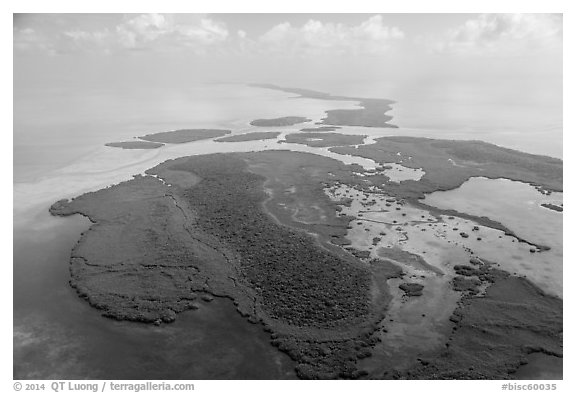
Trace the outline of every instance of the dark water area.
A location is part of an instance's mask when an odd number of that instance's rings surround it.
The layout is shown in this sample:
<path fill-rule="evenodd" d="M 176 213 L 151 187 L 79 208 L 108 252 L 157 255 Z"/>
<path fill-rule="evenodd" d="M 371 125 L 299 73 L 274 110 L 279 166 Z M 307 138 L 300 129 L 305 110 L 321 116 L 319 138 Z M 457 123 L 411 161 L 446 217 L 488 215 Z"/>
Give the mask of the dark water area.
<path fill-rule="evenodd" d="M 76 294 L 69 284 L 69 254 L 81 232 L 89 227 L 89 221 L 82 217 L 56 218 L 42 212 L 33 221 L 37 224 L 26 228 L 14 225 L 14 379 L 294 379 L 294 365 L 290 359 L 271 345 L 269 336 L 260 325 L 252 325 L 239 315 L 229 299 L 217 299 L 209 303 L 200 302 L 200 309 L 179 314 L 175 323 L 160 326 L 113 320 L 103 317 Z"/>
<path fill-rule="evenodd" d="M 534 353 L 527 356 L 528 360 L 528 363 L 520 367 L 513 375 L 514 379 L 521 380 L 563 380 L 563 358 L 560 358 L 542 353 Z"/>

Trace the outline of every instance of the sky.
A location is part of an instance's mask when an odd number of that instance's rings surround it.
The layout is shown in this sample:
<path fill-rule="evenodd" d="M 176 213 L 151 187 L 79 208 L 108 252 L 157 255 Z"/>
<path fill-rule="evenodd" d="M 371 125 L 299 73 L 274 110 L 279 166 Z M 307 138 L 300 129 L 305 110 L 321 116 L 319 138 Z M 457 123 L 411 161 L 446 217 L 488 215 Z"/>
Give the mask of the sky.
<path fill-rule="evenodd" d="M 530 81 L 536 84 L 553 84 L 561 89 L 562 75 L 562 15 L 558 14 L 15 14 L 13 26 L 15 88 L 44 86 L 131 86 L 145 79 L 148 84 L 173 85 L 188 81 L 270 82 L 308 87 L 339 81 L 361 81 L 366 84 L 376 80 L 393 80 L 401 84 L 433 80 L 470 81 L 490 81 L 497 86 L 500 81 Z"/>

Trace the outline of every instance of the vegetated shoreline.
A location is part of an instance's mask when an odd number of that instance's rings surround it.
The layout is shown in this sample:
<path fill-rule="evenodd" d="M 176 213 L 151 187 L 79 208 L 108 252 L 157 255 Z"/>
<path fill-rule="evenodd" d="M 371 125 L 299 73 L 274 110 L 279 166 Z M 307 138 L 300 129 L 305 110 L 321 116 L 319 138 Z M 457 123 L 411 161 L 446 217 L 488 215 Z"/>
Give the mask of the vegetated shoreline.
<path fill-rule="evenodd" d="M 305 117 L 295 116 L 286 116 L 282 117 L 269 119 L 256 119 L 248 123 L 253 126 L 262 127 L 281 127 L 290 126 L 311 121 L 312 120 Z"/>
<path fill-rule="evenodd" d="M 152 142 L 167 143 L 186 143 L 205 139 L 209 139 L 223 136 L 231 133 L 231 130 L 217 129 L 180 129 L 178 130 L 168 131 L 149 134 L 139 137 L 140 139 Z"/>
<path fill-rule="evenodd" d="M 391 378 L 424 379 L 511 379 L 519 368 L 528 362 L 528 354 L 541 353 L 559 358 L 563 357 L 563 340 L 562 325 L 563 303 L 561 299 L 545 293 L 526 278 L 513 275 L 494 267 L 490 262 L 474 259 L 467 265 L 454 266 L 457 274 L 453 281 L 454 290 L 464 293 L 450 319 L 454 325 L 444 349 L 424 354 L 418 359 L 418 364 L 411 369 L 393 373 Z M 485 290 L 480 288 L 487 284 Z"/>
<path fill-rule="evenodd" d="M 443 209 L 428 205 L 423 202 L 427 194 L 439 191 L 449 191 L 459 187 L 472 177 L 484 177 L 490 179 L 505 179 L 522 182 L 531 185 L 542 193 L 562 192 L 562 160 L 550 157 L 525 153 L 480 141 L 443 140 L 427 138 L 395 136 L 377 138 L 376 143 L 368 145 L 331 147 L 329 150 L 336 153 L 357 156 L 370 159 L 382 165 L 392 162 L 411 168 L 421 168 L 425 173 L 419 181 L 408 180 L 396 184 L 379 175 L 371 176 L 370 182 L 385 188 L 388 194 L 406 201 L 433 214 L 458 216 L 501 231 L 541 250 L 548 250 L 549 246 L 536 244 L 521 238 L 503 224 L 485 217 L 480 217 L 450 209 Z"/>
<path fill-rule="evenodd" d="M 305 132 L 321 132 L 336 131 L 342 128 L 343 127 L 337 126 L 321 126 L 317 127 L 313 127 L 300 129 L 300 131 Z"/>
<path fill-rule="evenodd" d="M 549 203 L 544 203 L 539 206 L 541 206 L 547 209 L 558 212 L 563 212 L 563 206 L 559 206 L 555 204 Z"/>
<path fill-rule="evenodd" d="M 244 213 L 240 201 L 258 204 L 265 194 L 260 186 L 265 178 L 245 171 L 246 163 L 234 156 L 217 154 L 182 159 L 160 165 L 147 173 L 160 175 L 171 187 L 150 176 L 141 176 L 113 187 L 84 195 L 69 202 L 62 201 L 52 206 L 51 213 L 55 215 L 86 214 L 95 224 L 83 236 L 73 251 L 71 260 L 72 284 L 81 296 L 109 317 L 146 322 L 172 322 L 178 312 L 193 308 L 199 292 L 232 298 L 241 314 L 254 323 L 262 322 L 272 334 L 273 343 L 298 362 L 298 376 L 305 378 L 360 377 L 353 361 L 367 351 L 373 341 L 372 334 L 385 309 L 389 297 L 384 289 L 386 276 L 399 274 L 398 268 L 380 261 L 372 270 L 355 261 L 341 259 L 337 256 L 316 247 L 310 237 L 270 224 L 269 215 L 255 208 L 249 208 L 250 214 Z M 181 174 L 192 161 L 194 170 L 203 173 L 202 181 L 191 188 L 181 189 Z M 109 234 L 117 226 L 114 217 L 119 213 L 129 239 L 140 239 L 134 247 L 114 235 L 111 241 Z M 277 241 L 255 242 L 265 247 L 253 256 L 245 241 L 278 233 Z M 368 302 L 371 270 L 384 280 L 377 286 L 379 295 Z M 188 213 L 188 198 L 197 199 L 203 208 Z M 300 280 L 313 280 L 314 284 L 281 294 L 293 286 L 300 286 Z M 285 263 L 272 264 L 273 272 L 266 273 L 266 265 L 279 256 Z M 216 209 L 214 219 L 202 216 L 210 213 L 210 205 Z M 222 198 L 233 198 L 234 203 L 217 203 Z M 293 278 L 280 280 L 283 269 Z M 304 272 L 324 266 L 319 272 L 310 275 Z M 266 230 L 258 231 L 259 223 L 268 222 Z M 233 248 L 223 248 L 223 237 Z M 190 214 L 199 214 L 200 222 L 193 220 Z M 275 290 L 266 292 L 271 279 Z M 183 223 L 192 237 L 181 230 Z M 147 222 L 142 223 L 141 216 L 145 211 Z M 297 301 L 289 301 L 292 296 L 303 298 Z M 240 267 L 245 274 L 234 273 Z M 287 247 L 292 247 L 290 252 L 281 251 Z M 317 280 L 328 280 L 321 286 Z M 314 296 L 305 296 L 312 289 Z M 235 236 L 226 235 L 232 229 Z M 246 284 L 246 274 L 252 284 Z M 221 218 L 224 225 L 216 225 Z M 240 199 L 234 190 L 243 195 Z M 206 257 L 199 258 L 199 251 Z"/>
<path fill-rule="evenodd" d="M 425 175 L 418 181 L 404 181 L 401 185 L 387 184 L 395 192 L 404 191 L 400 197 L 422 196 L 426 193 L 451 190 L 460 186 L 471 177 L 484 177 L 492 179 L 502 178 L 526 183 L 543 192 L 562 192 L 562 160 L 546 156 L 526 153 L 477 140 L 447 140 L 417 137 L 389 136 L 376 138 L 374 144 L 351 147 L 335 147 L 328 150 L 336 153 L 356 156 L 370 159 L 382 165 L 393 162 L 411 168 L 418 168 L 425 171 Z"/>
<path fill-rule="evenodd" d="M 395 103 L 393 100 L 339 96 L 315 91 L 307 89 L 281 87 L 271 84 L 256 84 L 248 84 L 253 87 L 264 88 L 297 94 L 299 97 L 326 100 L 339 101 L 357 101 L 362 109 L 343 109 L 329 110 L 325 111 L 327 117 L 316 123 L 330 126 L 357 126 L 370 127 L 393 128 L 399 128 L 389 122 L 393 117 L 385 114 L 392 109 L 391 105 Z"/>
<path fill-rule="evenodd" d="M 138 137 L 138 140 L 131 141 L 106 143 L 105 146 L 126 149 L 153 149 L 162 147 L 166 144 L 176 144 L 187 143 L 196 141 L 221 137 L 231 133 L 231 130 L 215 129 L 179 129 L 177 130 L 167 131 L 149 134 Z"/>
<path fill-rule="evenodd" d="M 419 200 L 407 199 L 409 203 L 416 207 L 430 212 L 433 216 L 438 217 L 442 215 L 447 216 L 453 216 L 476 222 L 481 225 L 484 226 L 501 231 L 507 236 L 514 237 L 517 241 L 534 247 L 538 251 L 546 251 L 550 250 L 550 247 L 544 244 L 535 243 L 521 237 L 501 223 L 484 216 L 478 216 L 452 209 L 444 209 L 423 203 Z"/>
<path fill-rule="evenodd" d="M 216 142 L 240 142 L 260 140 L 276 139 L 282 132 L 253 132 L 249 133 L 239 134 L 227 136 L 213 140 Z"/>
<path fill-rule="evenodd" d="M 164 146 L 164 143 L 159 143 L 144 141 L 127 141 L 123 142 L 116 142 L 106 143 L 105 146 L 126 149 L 155 149 Z"/>
<path fill-rule="evenodd" d="M 330 353 L 334 350 L 348 359 L 351 355 L 354 360 L 358 355 L 363 356 L 367 353 L 369 353 L 369 349 L 374 342 L 369 329 L 357 337 L 363 337 L 356 343 L 365 343 L 360 345 L 361 351 L 353 349 L 347 345 L 339 344 L 334 347 L 328 348 L 317 342 L 311 348 L 310 343 L 310 337 L 306 339 L 306 343 L 294 338 L 293 333 L 294 329 L 288 329 L 289 333 L 287 335 L 274 333 L 274 328 L 273 332 L 272 336 L 274 341 L 279 348 L 290 355 L 294 359 L 300 363 L 299 376 L 306 378 L 332 378 L 336 377 L 345 378 L 354 378 L 363 377 L 364 375 L 355 371 L 354 365 L 355 361 L 345 361 L 340 365 L 340 356 L 328 356 L 328 359 L 324 359 L 327 355 L 321 356 L 323 362 L 319 366 L 313 365 L 309 361 L 317 362 L 318 353 Z M 460 378 L 468 377 L 477 378 L 483 377 L 496 378 L 495 374 L 478 374 L 478 372 L 465 374 L 443 374 L 437 371 L 443 367 L 446 369 L 447 365 L 435 364 L 433 369 L 430 367 L 415 371 L 411 374 L 388 376 L 379 376 L 383 378 L 395 377 L 418 378 L 422 377 L 429 378 L 445 377 Z M 193 287 L 200 293 L 208 292 L 216 296 L 223 296 L 232 298 L 242 314 L 249 318 L 253 317 L 255 312 L 257 316 L 258 308 L 249 309 L 243 308 L 237 298 L 226 293 L 224 289 L 228 285 L 221 284 L 216 286 L 216 289 L 204 286 Z M 163 179 L 169 183 L 174 184 L 187 184 L 173 172 L 182 172 L 180 169 L 175 171 L 170 168 L 174 162 L 167 162 L 158 166 L 162 169 L 155 168 L 149 171 L 150 175 L 155 173 L 158 175 L 163 174 Z M 176 303 L 180 303 L 178 307 L 171 309 L 171 312 L 161 317 L 167 323 L 175 318 L 175 312 L 180 312 L 192 308 L 197 296 L 190 295 L 186 298 L 179 298 Z M 83 214 L 81 209 L 70 209 L 70 204 L 62 202 L 54 205 L 51 209 L 51 213 L 58 215 Z M 379 262 L 372 262 L 372 275 L 379 269 L 384 269 L 385 273 L 379 275 L 383 278 L 384 288 L 385 288 L 386 277 L 394 277 L 399 272 L 389 272 L 390 267 L 387 267 Z M 85 294 L 77 287 L 77 291 L 83 296 L 87 296 L 92 305 L 99 307 L 98 300 Z M 158 179 L 151 180 L 146 177 L 137 178 L 138 182 L 144 182 L 150 186 L 153 184 L 149 181 L 158 182 Z M 172 192 L 166 193 L 166 189 L 162 189 L 161 193 L 163 198 L 169 195 L 175 201 L 179 199 Z M 336 366 L 340 367 L 336 374 L 327 371 Z M 264 152 L 269 156 L 274 156 L 281 152 Z M 74 256 L 74 252 L 71 262 L 73 263 L 75 258 L 79 261 L 81 261 L 78 255 Z M 525 352 L 521 352 L 514 355 L 521 359 Z M 181 209 L 184 205 L 182 201 L 175 204 Z M 178 267 L 178 271 L 184 272 L 191 268 L 185 266 L 183 271 Z M 523 360 L 519 360 L 512 363 L 515 365 L 520 365 Z M 228 261 L 234 260 L 234 256 L 227 256 Z M 270 329 L 270 324 L 264 323 L 266 329 Z M 548 299 L 550 295 L 538 295 Z M 550 351 L 558 356 L 558 350 Z M 191 184 L 196 184 L 192 181 L 188 181 L 187 185 Z M 483 373 L 494 372 L 489 370 L 484 370 Z M 311 360 L 307 360 L 306 356 L 312 356 Z M 149 319 L 145 321 L 152 322 L 156 320 Z M 532 352 L 541 350 L 532 348 Z M 157 187 L 158 183 L 154 183 L 153 187 Z M 285 154 L 295 154 L 288 152 L 283 152 Z M 251 156 L 255 156 L 261 153 L 255 153 Z M 239 156 L 233 152 L 232 156 Z M 377 269 L 373 266 L 382 266 Z M 253 322 L 259 321 L 254 318 Z M 131 319 L 125 317 L 120 319 Z M 248 296 L 245 294 L 239 297 Z M 558 306 L 554 306 L 556 311 Z M 503 376 L 498 374 L 498 378 Z M 89 215 L 86 215 L 93 221 Z M 517 366 L 511 367 L 511 370 Z M 548 351 L 545 347 L 543 350 Z M 140 189 L 138 192 L 144 191 Z M 150 209 L 145 210 L 150 212 Z M 220 157 L 223 155 L 216 155 Z M 239 162 L 233 161 L 237 164 Z M 236 287 L 236 280 L 234 286 Z M 81 237 L 79 244 L 82 240 Z"/>

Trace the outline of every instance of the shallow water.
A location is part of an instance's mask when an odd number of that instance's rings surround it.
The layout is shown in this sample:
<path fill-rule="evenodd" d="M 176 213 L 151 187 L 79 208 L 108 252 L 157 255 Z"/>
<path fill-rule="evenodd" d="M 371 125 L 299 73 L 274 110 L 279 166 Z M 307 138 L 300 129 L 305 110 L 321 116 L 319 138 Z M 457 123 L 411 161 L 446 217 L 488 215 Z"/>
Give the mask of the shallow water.
<path fill-rule="evenodd" d="M 355 108 L 355 102 L 322 101 L 303 98 L 289 98 L 294 96 L 274 90 L 251 88 L 244 85 L 212 85 L 189 85 L 181 89 L 167 89 L 140 87 L 132 89 L 112 90 L 89 89 L 81 90 L 61 88 L 47 89 L 15 89 L 14 100 L 14 172 L 15 182 L 34 180 L 52 170 L 64 167 L 82 159 L 107 142 L 125 141 L 145 134 L 182 128 L 219 128 L 230 129 L 239 133 L 251 130 L 263 131 L 269 128 L 249 126 L 249 122 L 258 118 L 271 118 L 290 115 L 304 116 L 318 122 L 323 116 L 326 109 Z M 304 127 L 313 123 L 302 123 Z"/>
<path fill-rule="evenodd" d="M 425 260 L 425 265 L 392 260 L 396 264 L 400 266 L 406 274 L 402 279 L 389 280 L 392 298 L 386 318 L 380 325 L 382 342 L 376 346 L 372 357 L 361 361 L 361 367 L 371 372 L 383 372 L 391 367 L 399 369 L 408 367 L 417 357 L 442 345 L 452 325 L 448 320 L 460 298 L 460 293 L 453 291 L 450 282 L 455 275 L 454 266 L 465 264 L 474 256 L 497 264 L 496 266 L 512 273 L 525 276 L 549 293 L 562 297 L 562 280 L 561 257 L 559 269 L 555 259 L 550 257 L 549 252 L 530 253 L 531 245 L 520 242 L 512 236 L 505 236 L 502 231 L 479 225 L 472 221 L 449 216 L 434 217 L 426 211 L 397 201 L 384 194 L 368 194 L 344 185 L 340 185 L 325 190 L 333 200 L 353 198 L 350 206 L 343 206 L 341 214 L 357 217 L 351 223 L 346 236 L 356 250 L 369 251 L 372 258 L 385 258 L 383 251 L 387 248 L 398 248 L 420 256 Z M 418 283 L 424 285 L 423 296 L 414 298 L 406 298 L 398 285 L 404 282 Z M 525 220 L 531 220 L 530 216 L 523 215 Z M 466 233 L 470 237 L 463 237 L 460 233 Z"/>
<path fill-rule="evenodd" d="M 397 261 L 391 261 L 400 266 L 406 274 L 403 278 L 388 280 L 392 297 L 385 320 L 380 324 L 380 337 L 383 341 L 375 347 L 372 357 L 360 361 L 360 367 L 370 372 L 382 373 L 387 370 L 408 368 L 420 354 L 437 349 L 443 345 L 446 336 L 451 330 L 449 319 L 461 295 L 451 290 L 450 281 L 454 274 L 452 267 L 457 264 L 466 263 L 470 255 L 462 248 L 437 239 L 433 231 L 422 232 L 421 228 L 430 225 L 437 225 L 437 220 L 427 212 L 393 201 L 386 194 L 366 194 L 343 185 L 326 190 L 333 199 L 354 198 L 350 207 L 343 207 L 342 213 L 357 217 L 357 220 L 351 221 L 347 236 L 354 248 L 370 252 L 372 258 L 383 258 L 381 251 L 389 247 L 397 247 L 423 257 L 427 265 L 418 265 Z M 404 292 L 397 287 L 404 282 L 420 283 L 424 286 L 423 295 L 419 297 L 404 297 Z"/>
<path fill-rule="evenodd" d="M 288 357 L 271 346 L 269 335 L 258 325 L 252 325 L 238 314 L 230 300 L 217 298 L 210 303 L 200 302 L 198 310 L 181 313 L 173 324 L 159 326 L 111 320 L 103 317 L 78 296 L 68 284 L 69 275 L 68 271 L 70 250 L 77 240 L 79 232 L 88 229 L 89 221 L 82 217 L 54 218 L 45 212 L 35 216 L 36 226 L 15 227 L 14 256 L 14 379 L 141 379 L 241 379 L 294 378 L 293 363 Z"/>
<path fill-rule="evenodd" d="M 405 281 L 398 279 L 388 280 L 393 298 L 387 312 L 386 319 L 379 324 L 380 329 L 379 336 L 382 342 L 375 347 L 372 356 L 359 362 L 359 366 L 364 370 L 380 374 L 391 369 L 402 370 L 414 365 L 418 357 L 428 352 L 440 349 L 445 343 L 446 338 L 452 327 L 452 323 L 448 319 L 456 307 L 456 302 L 460 299 L 460 295 L 448 289 L 449 285 L 447 277 L 429 276 L 422 279 L 411 278 L 409 282 L 418 282 L 424 285 L 423 295 L 418 297 L 403 297 L 403 291 L 397 287 Z"/>
<path fill-rule="evenodd" d="M 395 202 L 387 203 L 388 196 L 375 194 L 368 196 L 368 200 L 376 200 L 376 204 L 368 207 L 361 204 L 364 194 L 346 186 L 340 186 L 331 190 L 330 195 L 336 199 L 350 197 L 355 199 L 349 207 L 344 207 L 342 213 L 357 217 L 351 224 L 347 237 L 355 248 L 371 252 L 371 256 L 375 258 L 379 257 L 379 247 L 397 247 L 421 256 L 431 265 L 447 274 L 453 274 L 453 265 L 458 264 L 466 264 L 472 255 L 485 259 L 512 273 L 525 276 L 545 291 L 563 298 L 562 265 L 562 250 L 560 237 L 560 248 L 553 248 L 548 251 L 530 253 L 534 247 L 511 236 L 507 236 L 501 231 L 479 225 L 473 221 L 442 215 L 439 221 L 424 210 Z M 458 253 L 458 258 L 447 258 L 447 253 L 450 249 Z M 531 216 L 523 215 L 524 219 L 530 222 Z M 380 238 L 377 244 L 373 244 L 374 238 Z M 462 232 L 468 234 L 467 239 L 461 236 Z"/>
<path fill-rule="evenodd" d="M 553 193 L 549 195 L 544 195 L 528 184 L 504 179 L 472 178 L 455 190 L 437 192 L 427 195 L 423 202 L 432 206 L 464 212 L 478 216 L 485 216 L 501 223 L 522 238 L 534 243 L 551 247 L 549 250 L 522 257 L 523 261 L 518 262 L 524 265 L 523 273 L 529 271 L 528 275 L 537 282 L 545 285 L 546 289 L 551 290 L 562 298 L 563 246 L 563 213 L 544 208 L 540 204 L 547 203 L 562 204 L 563 193 Z"/>

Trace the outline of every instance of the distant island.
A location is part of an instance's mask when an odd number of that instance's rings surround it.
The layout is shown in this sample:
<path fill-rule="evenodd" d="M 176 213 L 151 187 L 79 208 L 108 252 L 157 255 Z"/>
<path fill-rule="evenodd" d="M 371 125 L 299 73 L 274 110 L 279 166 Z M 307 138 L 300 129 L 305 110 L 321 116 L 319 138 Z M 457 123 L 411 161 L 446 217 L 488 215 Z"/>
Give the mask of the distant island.
<path fill-rule="evenodd" d="M 555 204 L 547 203 L 542 203 L 541 206 L 548 209 L 559 212 L 563 212 L 563 206 L 560 206 Z"/>
<path fill-rule="evenodd" d="M 287 116 L 285 117 L 276 118 L 270 119 L 257 119 L 250 122 L 250 125 L 261 127 L 278 127 L 291 126 L 297 124 L 312 121 L 304 117 L 294 116 Z"/>
<path fill-rule="evenodd" d="M 128 141 L 124 142 L 118 142 L 106 143 L 105 146 L 111 147 L 115 147 L 125 149 L 156 149 L 165 145 L 162 143 L 158 143 L 143 141 Z"/>
<path fill-rule="evenodd" d="M 395 102 L 387 99 L 362 98 L 356 97 L 338 96 L 306 89 L 281 87 L 271 84 L 251 84 L 250 86 L 282 91 L 299 95 L 299 97 L 325 100 L 338 101 L 358 101 L 361 109 L 339 109 L 326 111 L 327 117 L 323 119 L 319 124 L 329 125 L 356 126 L 390 128 L 397 128 L 397 126 L 389 123 L 392 117 L 386 114 L 392 109 L 391 105 Z"/>
<path fill-rule="evenodd" d="M 260 140 L 275 139 L 282 133 L 278 132 L 252 132 L 254 133 L 249 133 L 233 135 L 220 138 L 214 140 L 217 142 L 239 142 Z"/>
<path fill-rule="evenodd" d="M 140 140 L 121 142 L 116 142 L 106 143 L 105 146 L 126 149 L 154 149 L 162 147 L 166 144 L 179 144 L 220 137 L 231 133 L 231 130 L 211 129 L 182 129 L 178 130 L 149 134 L 139 137 Z"/>
<path fill-rule="evenodd" d="M 182 129 L 178 130 L 149 134 L 139 138 L 151 142 L 170 143 L 175 144 L 192 142 L 194 141 L 219 137 L 229 134 L 231 130 L 211 129 Z"/>
<path fill-rule="evenodd" d="M 337 126 L 321 126 L 319 127 L 304 128 L 299 131 L 306 132 L 322 132 L 335 131 L 339 129 L 341 129 L 341 127 Z"/>

